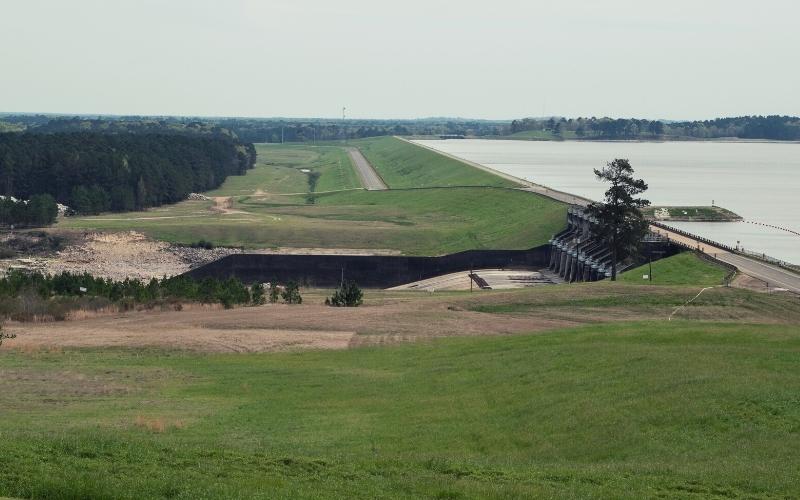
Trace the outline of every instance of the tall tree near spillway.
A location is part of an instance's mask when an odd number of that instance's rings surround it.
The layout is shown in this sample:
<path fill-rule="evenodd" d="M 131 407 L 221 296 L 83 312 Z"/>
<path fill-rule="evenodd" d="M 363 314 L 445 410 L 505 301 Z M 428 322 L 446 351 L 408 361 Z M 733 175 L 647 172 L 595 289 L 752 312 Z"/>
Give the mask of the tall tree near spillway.
<path fill-rule="evenodd" d="M 604 201 L 591 203 L 587 208 L 588 212 L 598 220 L 592 228 L 593 235 L 608 245 L 611 251 L 612 281 L 616 280 L 618 260 L 627 258 L 637 251 L 642 238 L 647 231 L 648 225 L 640 209 L 651 204 L 648 200 L 635 197 L 649 188 L 643 180 L 633 178 L 634 170 L 628 159 L 615 159 L 599 170 L 593 169 L 598 180 L 612 184 L 605 192 Z"/>

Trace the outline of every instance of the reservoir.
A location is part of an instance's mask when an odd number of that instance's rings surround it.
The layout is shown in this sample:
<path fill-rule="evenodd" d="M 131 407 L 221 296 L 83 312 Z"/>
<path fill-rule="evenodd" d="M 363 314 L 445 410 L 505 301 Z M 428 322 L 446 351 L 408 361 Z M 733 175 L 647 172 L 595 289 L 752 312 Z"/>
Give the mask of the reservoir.
<path fill-rule="evenodd" d="M 669 222 L 669 225 L 733 246 L 738 244 L 749 251 L 763 252 L 773 257 L 794 263 L 800 263 L 800 236 L 785 230 L 767 227 L 759 224 L 768 224 L 800 233 L 800 144 L 767 142 L 630 142 L 478 140 L 421 140 L 416 142 L 449 154 L 555 189 L 597 200 L 602 198 L 607 185 L 595 179 L 593 170 L 616 158 L 628 158 L 635 170 L 635 176 L 645 179 L 650 188 L 642 195 L 656 205 L 686 206 L 715 204 L 733 211 L 744 218 L 745 222 Z"/>

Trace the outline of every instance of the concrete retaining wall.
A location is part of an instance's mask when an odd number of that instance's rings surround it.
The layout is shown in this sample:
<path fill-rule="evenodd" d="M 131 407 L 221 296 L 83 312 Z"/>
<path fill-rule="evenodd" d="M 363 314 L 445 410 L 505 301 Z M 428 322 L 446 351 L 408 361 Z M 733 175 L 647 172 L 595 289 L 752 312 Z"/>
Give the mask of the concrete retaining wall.
<path fill-rule="evenodd" d="M 185 273 L 196 279 L 211 277 L 221 279 L 236 277 L 246 283 L 259 282 L 276 282 L 283 283 L 293 280 L 306 286 L 329 287 L 338 286 L 344 273 L 344 279 L 354 281 L 364 288 L 386 288 L 450 273 L 484 268 L 523 269 L 536 269 L 547 267 L 549 260 L 549 244 L 527 250 L 474 250 L 436 257 L 319 255 L 291 255 L 237 254 L 231 255 Z"/>

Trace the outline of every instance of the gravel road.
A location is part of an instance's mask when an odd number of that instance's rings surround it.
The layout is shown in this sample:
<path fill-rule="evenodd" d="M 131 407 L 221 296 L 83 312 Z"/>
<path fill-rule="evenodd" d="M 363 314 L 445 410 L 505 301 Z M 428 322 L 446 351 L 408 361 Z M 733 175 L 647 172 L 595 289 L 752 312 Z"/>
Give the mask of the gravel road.
<path fill-rule="evenodd" d="M 346 148 L 362 182 L 363 187 L 368 190 L 385 190 L 389 188 L 387 186 L 369 162 L 357 148 Z"/>

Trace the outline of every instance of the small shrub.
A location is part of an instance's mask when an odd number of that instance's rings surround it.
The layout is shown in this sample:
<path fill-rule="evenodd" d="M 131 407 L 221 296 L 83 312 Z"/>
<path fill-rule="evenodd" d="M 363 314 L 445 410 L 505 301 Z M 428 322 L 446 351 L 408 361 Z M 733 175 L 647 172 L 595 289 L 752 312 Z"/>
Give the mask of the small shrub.
<path fill-rule="evenodd" d="M 202 239 L 197 242 L 195 242 L 191 244 L 191 248 L 198 248 L 210 250 L 215 248 L 215 246 L 212 241 L 207 241 L 203 239 Z"/>
<path fill-rule="evenodd" d="M 0 325 L 0 345 L 2 345 L 3 341 L 6 339 L 12 339 L 16 337 L 16 335 L 14 334 L 9 334 L 5 333 L 2 329 L 2 325 Z"/>
<path fill-rule="evenodd" d="M 0 246 L 0 259 L 8 259 L 12 258 L 16 256 L 16 252 L 12 249 L 6 246 Z"/>
<path fill-rule="evenodd" d="M 280 295 L 280 291 L 277 284 L 275 283 L 271 283 L 269 289 L 269 301 L 272 305 L 278 302 Z"/>
<path fill-rule="evenodd" d="M 251 292 L 251 301 L 253 305 L 262 305 L 266 303 L 265 291 L 263 284 L 259 283 L 254 283 L 251 287 L 250 294 Z"/>
<path fill-rule="evenodd" d="M 359 286 L 355 282 L 349 281 L 345 281 L 334 293 L 332 297 L 326 299 L 326 305 L 337 307 L 357 307 L 363 303 L 363 294 Z"/>
<path fill-rule="evenodd" d="M 297 283 L 291 280 L 286 286 L 281 295 L 285 303 L 290 304 L 302 304 L 302 298 L 299 292 L 299 287 Z"/>

